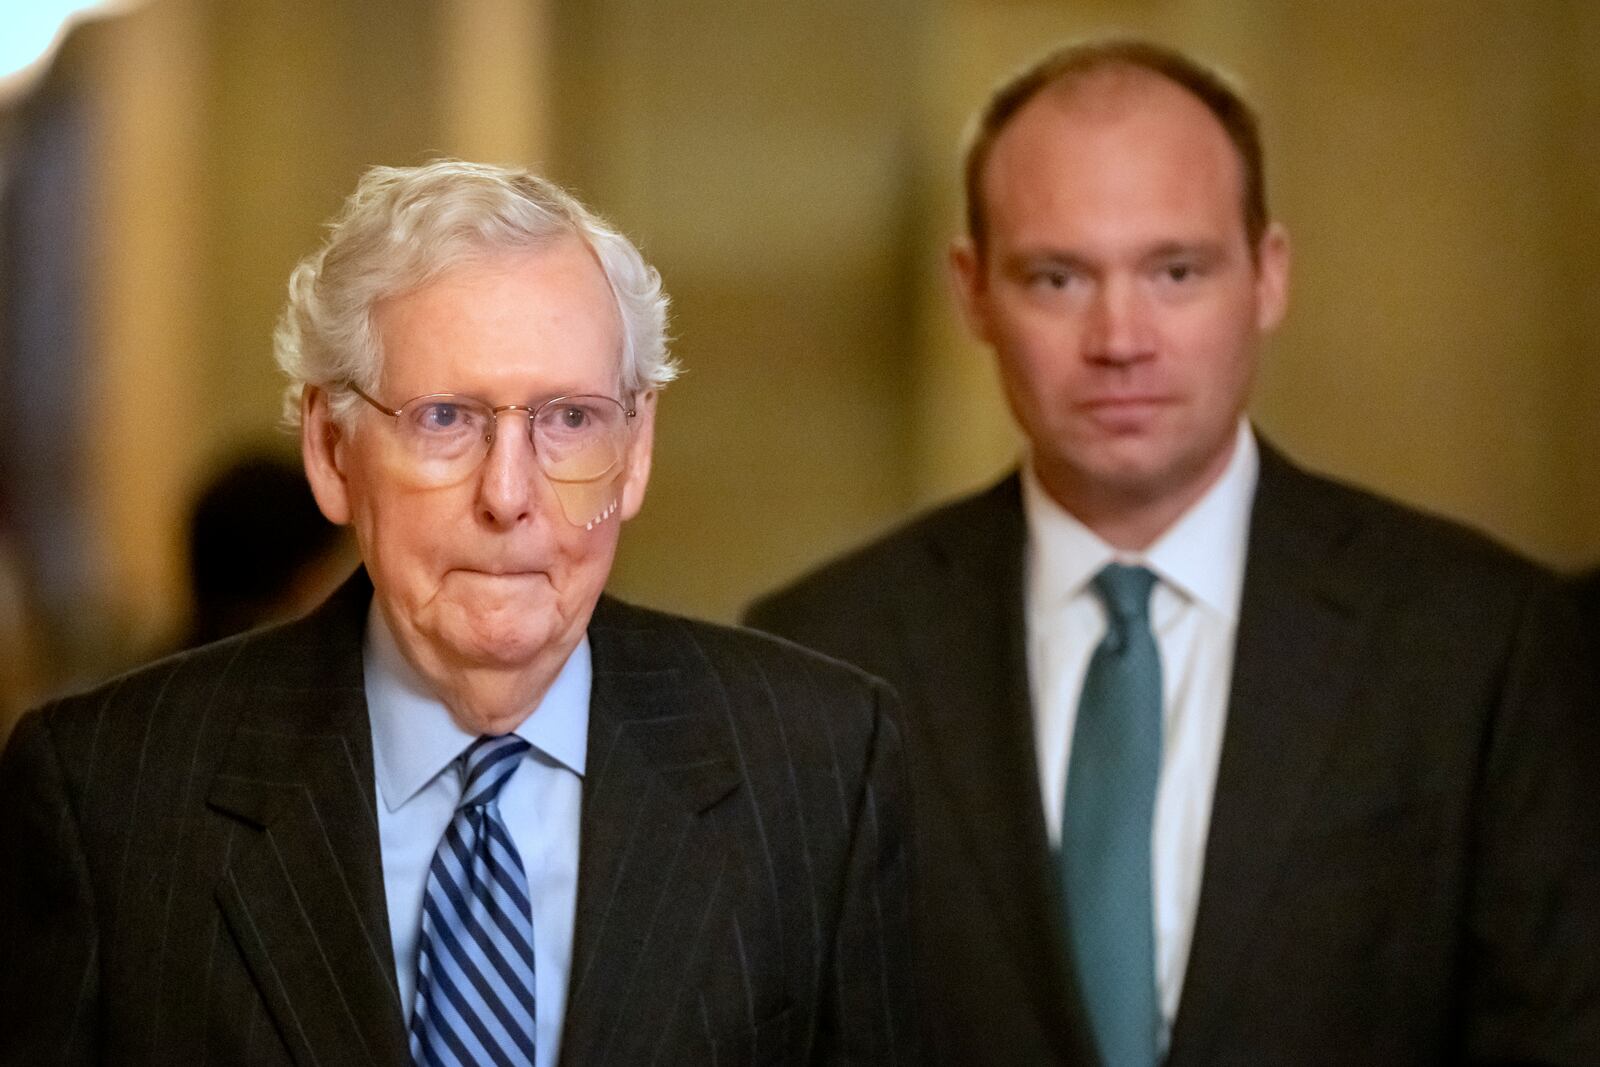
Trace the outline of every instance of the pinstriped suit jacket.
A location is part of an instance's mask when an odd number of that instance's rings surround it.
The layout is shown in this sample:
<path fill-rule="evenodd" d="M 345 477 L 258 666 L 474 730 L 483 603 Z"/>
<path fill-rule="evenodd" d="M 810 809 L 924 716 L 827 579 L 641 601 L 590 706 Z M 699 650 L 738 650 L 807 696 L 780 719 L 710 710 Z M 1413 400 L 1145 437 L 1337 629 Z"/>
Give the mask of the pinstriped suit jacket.
<path fill-rule="evenodd" d="M 19 725 L 0 765 L 0 1064 L 405 1064 L 408 1060 L 385 911 L 360 640 L 371 587 L 360 574 L 308 619 L 177 656 L 33 713 Z M 589 628 L 595 667 L 581 837 L 575 947 L 562 1064 L 913 1063 L 900 744 L 879 682 L 781 642 L 602 601 Z"/>

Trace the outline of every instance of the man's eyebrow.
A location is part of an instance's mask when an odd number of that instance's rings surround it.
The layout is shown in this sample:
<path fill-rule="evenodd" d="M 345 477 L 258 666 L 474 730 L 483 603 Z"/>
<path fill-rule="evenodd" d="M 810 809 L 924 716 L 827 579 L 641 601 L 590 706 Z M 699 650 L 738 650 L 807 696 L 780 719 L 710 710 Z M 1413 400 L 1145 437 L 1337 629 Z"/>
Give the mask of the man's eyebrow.
<path fill-rule="evenodd" d="M 1087 258 L 1070 251 L 1046 248 L 1037 248 L 1014 252 L 1003 260 L 1002 267 L 1007 273 L 1020 274 L 1040 268 L 1059 267 L 1077 271 L 1092 271 L 1093 265 Z"/>
<path fill-rule="evenodd" d="M 1188 241 L 1175 241 L 1162 241 L 1148 250 L 1141 258 L 1147 260 L 1167 259 L 1187 257 L 1213 261 L 1225 258 L 1226 249 L 1223 243 L 1210 240 Z"/>

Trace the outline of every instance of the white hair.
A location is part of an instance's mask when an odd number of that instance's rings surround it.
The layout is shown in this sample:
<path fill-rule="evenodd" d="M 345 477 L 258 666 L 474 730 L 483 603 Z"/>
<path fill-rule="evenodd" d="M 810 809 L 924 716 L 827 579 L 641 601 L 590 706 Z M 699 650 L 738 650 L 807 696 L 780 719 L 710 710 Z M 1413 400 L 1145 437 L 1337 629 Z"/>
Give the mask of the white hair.
<path fill-rule="evenodd" d="M 298 264 L 289 278 L 287 303 L 274 331 L 275 359 L 290 380 L 284 395 L 284 419 L 297 426 L 305 386 L 327 389 L 333 417 L 346 422 L 358 398 L 337 386 L 350 381 L 369 393 L 376 389 L 384 358 L 372 317 L 377 303 L 422 286 L 452 266 L 495 252 L 540 249 L 565 236 L 579 236 L 595 254 L 614 294 L 624 331 L 620 384 L 627 395 L 662 388 L 679 373 L 667 350 L 666 326 L 669 301 L 658 274 L 629 240 L 560 187 L 526 171 L 444 158 L 413 168 L 374 167 L 365 172 L 330 227 L 326 244 Z"/>

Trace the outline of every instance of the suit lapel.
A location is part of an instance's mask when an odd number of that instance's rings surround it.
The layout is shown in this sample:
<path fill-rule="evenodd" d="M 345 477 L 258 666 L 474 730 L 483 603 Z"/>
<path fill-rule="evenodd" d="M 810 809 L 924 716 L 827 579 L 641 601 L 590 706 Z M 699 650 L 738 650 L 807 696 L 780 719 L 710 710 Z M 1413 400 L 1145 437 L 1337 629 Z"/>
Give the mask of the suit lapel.
<path fill-rule="evenodd" d="M 1228 714 L 1210 822 L 1202 886 L 1189 963 L 1170 1053 L 1171 1063 L 1206 1061 L 1208 1045 L 1226 1016 L 1233 982 L 1248 964 L 1248 953 L 1263 909 L 1291 855 L 1295 830 L 1336 737 L 1359 672 L 1361 642 L 1367 632 L 1359 619 L 1366 605 L 1357 576 L 1339 570 L 1340 549 L 1355 531 L 1356 517 L 1324 506 L 1312 480 L 1263 444 L 1261 471 L 1252 519 Z"/>
<path fill-rule="evenodd" d="M 653 1048 L 678 1011 L 698 932 L 727 905 L 718 898 L 729 889 L 725 865 L 729 850 L 704 814 L 741 787 L 723 718 L 717 713 L 720 697 L 715 677 L 664 621 L 603 599 L 588 630 L 595 664 L 580 844 L 579 880 L 570 989 L 562 1045 L 562 1062 L 584 1064 L 631 1059 L 640 1047 Z"/>
<path fill-rule="evenodd" d="M 361 672 L 361 636 L 371 585 L 359 574 L 307 621 L 260 639 L 258 682 L 237 693 L 242 724 L 207 798 L 211 807 L 242 822 L 216 893 L 223 915 L 282 1037 L 297 1063 L 409 1063 L 395 980 L 380 860 L 370 738 Z"/>
<path fill-rule="evenodd" d="M 969 521 L 945 529 L 930 547 L 949 578 L 944 586 L 918 591 L 930 599 L 909 615 L 931 624 L 913 627 L 903 637 L 910 651 L 906 661 L 922 665 L 924 686 L 915 703 L 929 711 L 922 739 L 930 771 L 940 780 L 939 794 L 955 800 L 944 814 L 955 822 L 1007 929 L 1042 1019 L 1061 1019 L 1061 1005 L 1077 1003 L 1058 932 L 1060 907 L 1040 797 L 1030 694 L 1023 598 L 1023 566 L 1026 538 L 1018 476 L 1012 475 L 978 500 Z M 1063 1049 L 1071 1047 L 1068 1027 L 1055 1036 Z"/>

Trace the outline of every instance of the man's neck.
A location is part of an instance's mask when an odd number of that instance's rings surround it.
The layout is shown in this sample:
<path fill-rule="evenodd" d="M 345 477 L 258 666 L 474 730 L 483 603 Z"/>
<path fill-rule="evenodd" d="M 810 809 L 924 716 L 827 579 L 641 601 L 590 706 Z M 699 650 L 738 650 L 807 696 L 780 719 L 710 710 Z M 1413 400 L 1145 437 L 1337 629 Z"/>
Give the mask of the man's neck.
<path fill-rule="evenodd" d="M 385 622 L 394 650 L 415 676 L 415 682 L 441 702 L 459 727 L 471 735 L 502 735 L 516 730 L 539 707 L 586 631 L 586 624 L 567 640 L 548 644 L 530 660 L 513 666 L 467 662 L 451 659 L 417 634 L 394 629 Z"/>
<path fill-rule="evenodd" d="M 565 653 L 558 659 L 547 663 L 544 656 L 536 663 L 516 669 L 433 665 L 422 673 L 456 722 L 469 733 L 499 735 L 515 731 L 539 705 L 559 674 L 565 661 Z"/>

